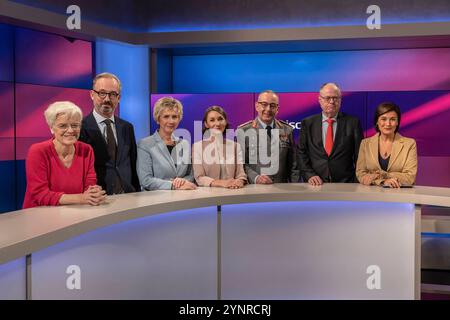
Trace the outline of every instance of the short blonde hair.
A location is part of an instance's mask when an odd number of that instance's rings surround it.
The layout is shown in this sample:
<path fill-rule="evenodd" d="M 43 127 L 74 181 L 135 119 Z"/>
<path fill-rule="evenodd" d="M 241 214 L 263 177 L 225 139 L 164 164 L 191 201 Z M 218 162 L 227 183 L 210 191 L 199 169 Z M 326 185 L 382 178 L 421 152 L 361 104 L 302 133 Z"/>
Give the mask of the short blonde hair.
<path fill-rule="evenodd" d="M 156 122 L 158 122 L 158 120 L 162 111 L 167 109 L 172 110 L 176 110 L 179 115 L 181 122 L 181 120 L 183 116 L 183 107 L 180 101 L 172 97 L 168 96 L 169 97 L 163 97 L 157 100 L 155 104 L 154 103 L 153 117 Z"/>
<path fill-rule="evenodd" d="M 45 111 L 44 114 L 46 121 L 50 128 L 52 128 L 55 122 L 58 115 L 65 114 L 71 117 L 74 115 L 79 115 L 81 120 L 83 117 L 83 115 L 81 110 L 78 106 L 73 103 L 69 101 L 60 101 L 50 104 L 48 107 Z"/>
<path fill-rule="evenodd" d="M 114 79 L 118 84 L 119 90 L 118 94 L 119 93 L 120 95 L 122 87 L 121 86 L 121 82 L 117 76 L 111 73 L 105 72 L 103 73 L 101 73 L 95 76 L 94 80 L 93 78 L 93 83 L 92 88 L 94 89 L 96 83 L 98 79 L 103 78 L 109 78 Z"/>

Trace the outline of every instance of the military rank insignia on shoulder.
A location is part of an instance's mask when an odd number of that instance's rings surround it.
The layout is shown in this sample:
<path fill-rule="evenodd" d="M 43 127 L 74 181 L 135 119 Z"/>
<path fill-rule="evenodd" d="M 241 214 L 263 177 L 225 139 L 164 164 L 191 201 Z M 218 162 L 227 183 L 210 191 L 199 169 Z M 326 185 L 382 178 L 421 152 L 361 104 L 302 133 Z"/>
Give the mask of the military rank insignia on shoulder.
<path fill-rule="evenodd" d="M 276 121 L 277 121 L 282 124 L 286 126 L 287 126 L 291 127 L 288 122 L 285 122 L 287 121 L 277 119 Z"/>
<path fill-rule="evenodd" d="M 254 122 L 256 121 L 252 120 L 250 120 L 246 122 L 241 124 L 236 128 L 241 129 L 245 127 L 250 127 L 250 126 L 254 127 Z"/>

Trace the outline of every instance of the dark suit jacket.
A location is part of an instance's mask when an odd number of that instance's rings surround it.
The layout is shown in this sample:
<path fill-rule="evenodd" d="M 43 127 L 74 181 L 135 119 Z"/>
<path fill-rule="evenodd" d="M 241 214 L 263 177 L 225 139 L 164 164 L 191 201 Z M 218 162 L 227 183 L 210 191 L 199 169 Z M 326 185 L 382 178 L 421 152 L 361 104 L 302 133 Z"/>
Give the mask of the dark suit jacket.
<path fill-rule="evenodd" d="M 109 194 L 113 194 L 113 184 L 115 180 L 115 175 L 119 176 L 122 182 L 125 193 L 140 191 L 140 187 L 136 169 L 137 150 L 134 129 L 132 124 L 115 116 L 115 123 L 118 142 L 116 160 L 115 166 L 108 153 L 106 141 L 102 134 L 92 113 L 91 113 L 83 119 L 81 131 L 79 140 L 88 143 L 93 147 L 95 159 L 94 165 L 97 176 L 97 183 Z"/>
<path fill-rule="evenodd" d="M 306 183 L 312 176 L 318 176 L 325 182 L 356 182 L 355 169 L 360 144 L 363 137 L 363 133 L 359 119 L 339 112 L 337 118 L 337 129 L 332 150 L 329 157 L 324 148 L 322 134 L 322 114 L 315 115 L 304 119 L 301 124 L 301 129 L 299 141 L 297 148 L 297 155 L 302 177 Z"/>

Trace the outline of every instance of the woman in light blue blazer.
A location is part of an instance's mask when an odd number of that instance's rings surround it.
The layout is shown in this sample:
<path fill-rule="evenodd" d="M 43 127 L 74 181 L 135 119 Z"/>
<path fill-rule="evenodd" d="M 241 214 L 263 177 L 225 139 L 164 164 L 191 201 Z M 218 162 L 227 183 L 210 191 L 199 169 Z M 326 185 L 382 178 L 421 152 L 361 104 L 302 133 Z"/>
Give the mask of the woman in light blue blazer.
<path fill-rule="evenodd" d="M 139 141 L 137 155 L 137 172 L 142 190 L 189 190 L 196 189 L 193 176 L 191 163 L 190 144 L 185 140 L 180 139 L 173 134 L 182 118 L 183 111 L 181 102 L 171 97 L 164 97 L 155 102 L 153 116 L 159 127 L 154 134 Z"/>

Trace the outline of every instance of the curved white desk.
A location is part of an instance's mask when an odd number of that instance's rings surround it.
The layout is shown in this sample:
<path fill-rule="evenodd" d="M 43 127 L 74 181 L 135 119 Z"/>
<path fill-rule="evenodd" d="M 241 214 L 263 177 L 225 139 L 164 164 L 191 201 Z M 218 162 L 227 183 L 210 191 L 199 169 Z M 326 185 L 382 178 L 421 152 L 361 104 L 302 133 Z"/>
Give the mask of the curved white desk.
<path fill-rule="evenodd" d="M 24 293 L 25 258 L 28 254 L 28 298 L 88 298 L 209 299 L 244 299 L 361 298 L 367 299 L 394 298 L 418 298 L 420 281 L 420 205 L 428 205 L 450 207 L 450 189 L 429 187 L 395 190 L 351 184 L 326 184 L 320 187 L 313 187 L 306 184 L 276 184 L 267 186 L 251 185 L 239 190 L 231 190 L 216 188 L 202 188 L 192 191 L 157 191 L 111 196 L 107 204 L 98 207 L 84 206 L 43 207 L 12 212 L 0 215 L 0 297 L 21 298 Z M 70 265 L 80 266 L 81 289 L 69 289 L 66 285 L 71 274 L 66 272 Z M 377 280 L 371 277 L 375 266 L 379 266 L 381 274 L 381 288 L 377 288 Z M 2 292 L 7 286 L 10 293 Z"/>

